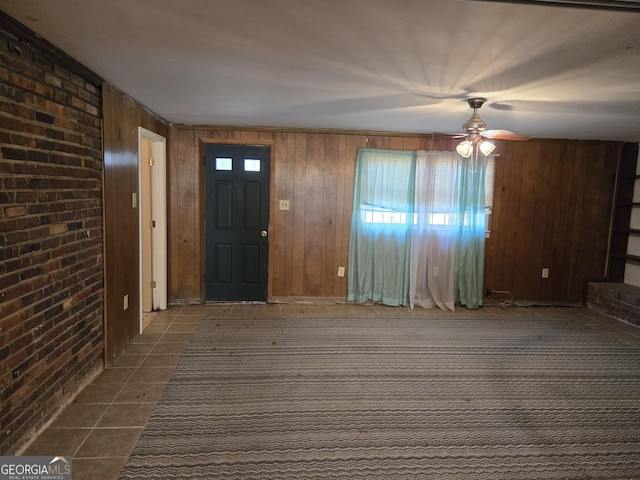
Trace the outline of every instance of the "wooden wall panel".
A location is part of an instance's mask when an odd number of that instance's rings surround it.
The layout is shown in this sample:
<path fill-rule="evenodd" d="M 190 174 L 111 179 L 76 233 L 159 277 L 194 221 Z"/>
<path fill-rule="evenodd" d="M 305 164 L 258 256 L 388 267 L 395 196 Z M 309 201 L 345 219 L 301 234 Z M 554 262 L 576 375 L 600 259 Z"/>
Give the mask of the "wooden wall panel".
<path fill-rule="evenodd" d="M 273 232 L 278 231 L 284 233 L 281 235 L 275 235 L 271 237 L 270 248 L 273 249 L 273 272 L 272 281 L 273 289 L 277 291 L 282 291 L 284 287 L 286 266 L 285 268 L 285 249 L 287 234 L 287 215 L 274 215 L 270 220 Z M 281 155 L 276 157 L 274 167 L 275 171 L 273 175 L 274 181 L 274 187 L 271 193 L 272 200 L 276 205 L 276 210 L 280 199 L 286 199 L 287 173 L 287 163 L 289 156 L 289 145 L 287 133 L 277 133 L 277 144 L 281 145 Z"/>
<path fill-rule="evenodd" d="M 104 215 L 105 289 L 105 357 L 108 365 L 139 331 L 140 294 L 139 281 L 139 231 L 138 210 L 132 206 L 132 193 L 138 193 L 138 127 L 140 126 L 167 138 L 169 126 L 132 99 L 104 83 L 103 88 L 104 175 L 103 179 Z M 129 305 L 127 311 L 123 307 L 124 295 L 128 295 Z"/>
<path fill-rule="evenodd" d="M 293 199 L 293 207 L 292 214 L 293 218 L 292 259 L 292 269 L 291 273 L 292 283 L 291 290 L 287 292 L 272 292 L 273 295 L 284 295 L 303 296 L 306 292 L 304 288 L 305 240 L 305 233 L 304 229 L 306 213 L 302 206 L 306 204 L 307 151 L 307 134 L 297 133 L 295 136 L 294 165 L 294 189 L 287 192 L 289 197 Z"/>
<path fill-rule="evenodd" d="M 316 296 L 321 296 L 322 286 L 323 266 L 328 259 L 323 258 L 323 188 L 325 153 L 324 148 L 323 135 L 317 134 L 308 135 L 306 168 L 304 205 L 302 209 L 304 222 L 302 227 L 304 232 L 303 237 L 304 246 L 303 253 L 303 295 Z M 296 210 L 300 210 L 301 205 L 291 205 Z"/>
<path fill-rule="evenodd" d="M 513 270 L 513 289 L 519 291 L 525 291 L 528 287 L 530 279 L 519 272 L 532 272 L 532 265 L 531 248 L 535 238 L 532 229 L 537 210 L 536 193 L 540 146 L 538 142 L 520 142 L 514 145 L 514 153 L 516 152 L 522 164 L 519 193 L 520 199 L 515 220 L 516 229 Z"/>
<path fill-rule="evenodd" d="M 346 158 L 347 140 L 347 136 L 341 134 L 337 140 L 337 147 L 335 167 L 336 169 L 336 186 L 335 209 L 334 221 L 335 227 L 335 235 L 333 245 L 335 257 L 335 262 L 333 266 L 335 272 L 339 266 L 347 267 L 348 240 L 345 245 L 345 234 L 350 231 L 350 214 L 344 212 L 347 204 L 347 190 L 352 190 L 353 180 L 349 184 L 345 170 L 348 162 Z M 333 291 L 327 295 L 338 297 L 343 296 L 343 290 L 346 286 L 346 281 L 347 277 L 345 271 L 345 276 L 337 278 L 333 285 Z M 330 287 L 331 283 L 326 286 Z"/>
<path fill-rule="evenodd" d="M 198 301 L 201 297 L 199 292 L 201 279 L 199 255 L 194 255 L 194 251 L 199 253 L 201 241 L 200 217 L 198 213 L 200 209 L 200 183 L 198 167 L 204 159 L 200 158 L 198 151 L 198 144 L 193 132 L 178 130 L 177 135 L 177 156 L 175 164 L 171 170 L 177 181 L 176 197 L 171 207 L 180 223 L 181 228 L 176 231 L 172 230 L 174 250 L 172 250 L 176 257 L 178 269 L 172 277 L 171 282 L 176 289 L 177 296 L 187 302 Z"/>
<path fill-rule="evenodd" d="M 136 238 L 132 233 L 138 229 L 138 221 L 132 210 L 132 193 L 137 191 L 132 182 L 135 165 L 126 155 L 130 148 L 130 137 L 127 133 L 131 125 L 129 112 L 132 107 L 126 98 L 113 89 L 103 87 L 104 119 L 104 162 L 105 274 L 105 355 L 107 363 L 117 355 L 135 333 L 137 319 L 136 300 L 139 296 L 138 281 L 127 274 L 127 270 L 138 272 L 138 260 L 137 250 L 133 245 Z M 123 310 L 123 297 L 129 294 L 129 310 Z"/>
<path fill-rule="evenodd" d="M 585 302 L 586 282 L 604 279 L 606 274 L 609 227 L 612 209 L 619 144 L 603 142 L 550 141 L 532 140 L 525 143 L 501 142 L 498 149 L 500 154 L 496 162 L 495 194 L 490 237 L 487 241 L 487 258 L 485 272 L 485 288 L 511 291 L 516 299 L 551 302 Z M 549 278 L 542 279 L 542 268 L 549 268 Z"/>
<path fill-rule="evenodd" d="M 346 298 L 348 279 L 337 277 L 337 267 L 347 266 L 356 156 L 359 147 L 412 150 L 418 149 L 449 150 L 455 148 L 456 140 L 432 136 L 367 134 L 363 133 L 284 131 L 179 126 L 174 129 L 177 146 L 172 148 L 177 166 L 171 170 L 171 193 L 177 197 L 171 216 L 170 232 L 172 277 L 170 299 L 174 303 L 202 300 L 203 259 L 202 212 L 198 199 L 204 186 L 197 164 L 202 161 L 197 144 L 205 139 L 251 142 L 268 140 L 273 142 L 271 241 L 271 299 L 296 298 Z M 494 201 L 490 236 L 486 245 L 485 288 L 510 291 L 520 300 L 563 302 L 580 302 L 586 280 L 601 278 L 605 274 L 609 229 L 619 143 L 531 140 L 527 142 L 497 142 Z M 279 199 L 290 200 L 291 211 L 279 211 Z M 541 268 L 550 268 L 550 278 L 541 279 Z"/>
<path fill-rule="evenodd" d="M 555 190 L 552 181 L 552 176 L 553 172 L 555 145 L 548 143 L 543 143 L 540 147 L 540 164 L 538 173 L 536 199 L 536 214 L 533 235 L 534 240 L 531 256 L 532 263 L 531 265 L 532 271 L 540 271 L 550 265 L 550 256 L 549 251 L 551 243 L 551 234 L 550 230 L 547 226 L 550 218 L 553 218 L 553 214 Z M 549 282 L 540 276 L 537 280 L 538 293 L 539 298 L 548 298 L 550 292 L 548 287 Z"/>
<path fill-rule="evenodd" d="M 337 278 L 337 266 L 335 250 L 336 228 L 337 200 L 338 193 L 337 190 L 338 184 L 337 166 L 338 162 L 337 158 L 339 137 L 336 135 L 325 135 L 324 150 L 324 166 L 322 182 L 322 216 L 320 220 L 322 227 L 322 241 L 321 245 L 322 253 L 321 258 L 326 259 L 322 264 L 322 275 L 320 289 L 321 296 L 332 296 L 334 293 L 335 278 Z"/>

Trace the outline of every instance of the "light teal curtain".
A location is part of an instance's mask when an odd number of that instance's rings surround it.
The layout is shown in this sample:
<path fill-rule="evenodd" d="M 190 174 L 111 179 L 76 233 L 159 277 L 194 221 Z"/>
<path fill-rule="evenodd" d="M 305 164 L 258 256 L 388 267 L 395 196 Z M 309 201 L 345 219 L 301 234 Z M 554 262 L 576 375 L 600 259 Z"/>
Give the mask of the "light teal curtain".
<path fill-rule="evenodd" d="M 361 303 L 372 301 L 394 306 L 401 305 L 438 306 L 443 309 L 453 310 L 456 303 L 474 310 L 482 305 L 483 299 L 485 233 L 486 229 L 485 180 L 488 164 L 487 157 L 465 159 L 452 152 L 419 152 L 388 150 L 360 149 L 357 157 L 353 212 L 350 236 L 348 270 L 348 300 Z"/>
<path fill-rule="evenodd" d="M 409 268 L 411 229 L 413 222 L 414 187 L 416 152 L 406 151 L 370 149 L 360 149 L 357 156 L 353 210 L 350 235 L 348 270 L 348 300 L 360 303 L 371 301 L 393 306 L 406 305 L 408 293 Z"/>
<path fill-rule="evenodd" d="M 459 181 L 457 187 L 458 208 L 460 221 L 455 259 L 455 301 L 471 309 L 475 309 L 483 304 L 484 260 L 486 223 L 485 200 L 485 178 L 487 167 L 487 157 L 479 157 L 466 159 L 459 157 L 458 172 Z"/>

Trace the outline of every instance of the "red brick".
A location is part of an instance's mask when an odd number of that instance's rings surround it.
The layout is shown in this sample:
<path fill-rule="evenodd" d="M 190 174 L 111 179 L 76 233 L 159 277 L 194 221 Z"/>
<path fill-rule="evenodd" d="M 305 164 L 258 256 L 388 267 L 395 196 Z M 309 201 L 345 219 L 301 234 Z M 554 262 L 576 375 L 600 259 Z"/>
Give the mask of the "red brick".
<path fill-rule="evenodd" d="M 4 208 L 4 213 L 5 217 L 10 218 L 26 215 L 26 207 L 22 206 L 23 205 L 19 205 L 17 206 Z"/>
<path fill-rule="evenodd" d="M 30 90 L 30 91 L 34 90 L 35 86 L 35 82 L 32 80 L 25 77 L 24 76 L 14 72 L 10 72 L 9 77 L 9 81 L 14 84 L 26 90 Z"/>
<path fill-rule="evenodd" d="M 27 332 L 21 336 L 13 341 L 10 345 L 11 350 L 16 352 L 24 349 L 28 345 L 32 343 L 33 339 L 33 335 L 31 332 Z"/>
<path fill-rule="evenodd" d="M 27 119 L 32 120 L 35 118 L 35 111 L 31 109 L 21 105 L 17 104 L 12 104 L 12 114 L 18 117 Z"/>
<path fill-rule="evenodd" d="M 3 374 L 9 372 L 11 372 L 22 363 L 26 360 L 26 354 L 23 349 L 7 357 L 2 363 L 2 368 L 1 373 Z"/>

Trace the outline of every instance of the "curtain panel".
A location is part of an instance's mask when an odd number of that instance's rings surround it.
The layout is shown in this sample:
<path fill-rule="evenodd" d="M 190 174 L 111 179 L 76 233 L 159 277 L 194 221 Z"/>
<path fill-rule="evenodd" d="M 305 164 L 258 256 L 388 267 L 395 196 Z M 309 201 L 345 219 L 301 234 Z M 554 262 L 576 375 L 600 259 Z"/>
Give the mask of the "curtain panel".
<path fill-rule="evenodd" d="M 409 279 L 409 253 L 413 215 L 416 152 L 392 150 L 360 149 L 357 156 L 354 196 L 354 203 L 351 226 L 349 249 L 348 274 L 348 300 L 360 303 L 371 301 L 393 306 L 406 305 Z"/>
<path fill-rule="evenodd" d="M 454 311 L 454 279 L 456 242 L 458 233 L 459 216 L 456 212 L 456 191 L 451 187 L 457 183 L 459 174 L 457 166 L 459 156 L 451 152 L 434 152 L 418 151 L 415 180 L 415 202 L 416 218 L 413 226 L 411 243 L 409 308 L 413 309 L 415 305 L 426 308 L 437 306 L 444 310 Z"/>
<path fill-rule="evenodd" d="M 458 205 L 459 219 L 455 259 L 455 301 L 471 309 L 477 308 L 483 304 L 483 293 L 486 219 L 485 198 L 485 177 L 487 169 L 487 158 L 482 156 L 474 160 L 462 158 L 458 165 L 459 180 L 456 185 L 458 190 L 456 196 Z"/>
<path fill-rule="evenodd" d="M 465 159 L 452 152 L 439 152 L 360 149 L 357 156 L 353 212 L 349 248 L 348 279 L 348 300 L 360 303 L 371 301 L 393 306 L 405 305 L 412 309 L 415 305 L 427 308 L 436 306 L 445 310 L 455 310 L 455 302 L 473 309 L 483 305 L 484 245 L 486 219 L 485 176 L 488 162 L 486 157 Z"/>

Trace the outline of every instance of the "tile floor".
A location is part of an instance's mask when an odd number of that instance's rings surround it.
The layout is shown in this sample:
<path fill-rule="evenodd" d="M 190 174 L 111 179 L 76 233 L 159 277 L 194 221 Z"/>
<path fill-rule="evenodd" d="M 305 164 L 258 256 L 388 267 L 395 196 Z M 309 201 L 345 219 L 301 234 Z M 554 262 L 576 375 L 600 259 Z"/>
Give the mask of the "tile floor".
<path fill-rule="evenodd" d="M 73 478 L 81 480 L 113 480 L 117 478 L 163 391 L 182 353 L 185 349 L 202 316 L 202 310 L 198 308 L 182 307 L 173 308 L 147 317 L 148 323 L 143 334 L 137 337 L 112 366 L 106 369 L 92 382 L 84 388 L 74 400 L 21 454 L 26 455 L 51 455 L 53 451 L 73 456 Z"/>

